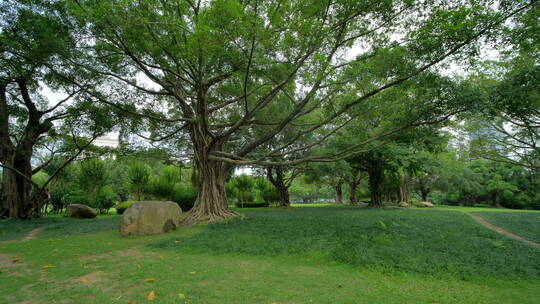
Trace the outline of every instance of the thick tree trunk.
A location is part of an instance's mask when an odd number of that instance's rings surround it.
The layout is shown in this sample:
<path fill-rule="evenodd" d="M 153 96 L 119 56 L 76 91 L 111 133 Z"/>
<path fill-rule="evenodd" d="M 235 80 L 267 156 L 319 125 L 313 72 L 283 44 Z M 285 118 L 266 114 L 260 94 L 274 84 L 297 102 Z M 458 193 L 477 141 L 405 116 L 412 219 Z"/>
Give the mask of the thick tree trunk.
<path fill-rule="evenodd" d="M 397 191 L 398 201 L 398 202 L 402 202 L 405 201 L 405 197 L 402 186 L 398 187 L 396 193 Z"/>
<path fill-rule="evenodd" d="M 237 214 L 228 209 L 225 181 L 225 169 L 222 162 L 207 160 L 205 163 L 197 162 L 197 167 L 199 172 L 197 181 L 198 195 L 193 208 L 186 214 L 185 221 L 186 224 L 193 224 L 199 222 L 214 222 L 223 220 Z"/>
<path fill-rule="evenodd" d="M 398 197 L 398 203 L 401 202 L 408 202 L 410 197 L 409 190 L 409 181 L 407 176 L 405 175 L 400 176 L 400 181 L 399 186 L 397 191 Z"/>
<path fill-rule="evenodd" d="M 27 122 L 22 135 L 15 144 L 12 140 L 9 128 L 9 113 L 6 95 L 7 91 L 7 87 L 5 83 L 0 83 L 0 161 L 4 167 L 3 172 L 2 189 L 0 195 L 1 202 L 0 216 L 21 219 L 35 218 L 41 216 L 41 209 L 48 199 L 48 193 L 42 189 L 38 191 L 31 192 L 33 185 L 31 178 L 33 174 L 31 164 L 31 160 L 35 144 L 41 135 L 49 131 L 53 125 L 50 120 L 41 121 L 44 112 L 40 112 L 31 98 L 28 91 L 26 80 L 22 79 L 15 80 L 19 86 L 23 102 L 28 112 Z"/>
<path fill-rule="evenodd" d="M 289 192 L 287 187 L 285 187 L 278 189 L 278 190 L 280 198 L 280 205 L 278 206 L 285 207 L 289 207 L 290 205 L 290 199 Z"/>
<path fill-rule="evenodd" d="M 351 205 L 355 205 L 358 204 L 357 195 L 357 191 L 358 183 L 355 181 L 353 181 L 349 183 L 350 192 L 349 195 L 349 201 Z"/>
<path fill-rule="evenodd" d="M 335 202 L 341 204 L 343 203 L 343 194 L 342 187 L 342 183 L 340 180 L 335 186 L 335 191 L 336 193 L 335 198 Z"/>
<path fill-rule="evenodd" d="M 285 182 L 285 178 L 283 170 L 283 167 L 279 166 L 272 166 L 267 168 L 267 177 L 268 179 L 276 189 L 278 191 L 280 199 L 279 206 L 282 207 L 290 207 L 290 198 L 287 183 Z M 275 170 L 275 176 L 274 172 Z"/>
<path fill-rule="evenodd" d="M 492 207 L 498 208 L 502 208 L 502 206 L 499 201 L 499 196 L 496 192 L 494 195 L 493 193 L 492 200 Z"/>
<path fill-rule="evenodd" d="M 421 189 L 420 192 L 422 201 L 427 201 L 427 198 L 430 192 L 431 191 L 429 191 L 426 189 Z"/>
<path fill-rule="evenodd" d="M 200 131 L 205 128 L 202 126 L 195 126 L 191 134 L 194 147 L 195 156 L 196 174 L 192 175 L 192 180 L 198 192 L 197 198 L 192 209 L 188 211 L 182 222 L 186 225 L 190 225 L 198 223 L 205 223 L 221 221 L 233 216 L 238 215 L 229 209 L 227 200 L 226 189 L 226 174 L 227 169 L 225 165 L 222 161 L 213 160 L 209 158 L 211 151 L 206 144 L 212 139 Z M 222 146 L 217 143 L 214 147 L 214 151 L 221 151 Z"/>
<path fill-rule="evenodd" d="M 382 197 L 383 191 L 382 186 L 383 178 L 382 171 L 377 169 L 368 171 L 369 181 L 369 188 L 371 196 L 371 200 L 368 206 L 374 208 L 378 208 L 382 207 Z"/>
<path fill-rule="evenodd" d="M 2 217 L 7 217 L 17 219 L 27 219 L 40 217 L 43 205 L 47 200 L 37 195 L 42 193 L 34 192 L 32 197 L 32 183 L 21 175 L 22 174 L 31 179 L 32 174 L 30 159 L 31 158 L 17 155 L 9 155 L 7 159 L 3 160 L 3 164 L 9 168 L 3 168 L 2 184 L 0 198 L 2 201 L 2 207 L 0 213 Z M 16 169 L 18 172 L 11 169 Z"/>

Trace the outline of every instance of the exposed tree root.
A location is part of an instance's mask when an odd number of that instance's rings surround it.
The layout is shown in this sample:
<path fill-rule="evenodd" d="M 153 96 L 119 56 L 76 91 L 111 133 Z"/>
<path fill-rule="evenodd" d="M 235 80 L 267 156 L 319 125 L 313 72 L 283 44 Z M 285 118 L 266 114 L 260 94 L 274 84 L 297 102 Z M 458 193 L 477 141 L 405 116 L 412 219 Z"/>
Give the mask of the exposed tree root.
<path fill-rule="evenodd" d="M 187 212 L 183 217 L 181 223 L 184 226 L 190 226 L 198 224 L 206 224 L 210 223 L 221 222 L 241 215 L 227 208 L 220 208 L 211 212 L 204 212 L 208 210 L 200 208 L 194 208 Z"/>

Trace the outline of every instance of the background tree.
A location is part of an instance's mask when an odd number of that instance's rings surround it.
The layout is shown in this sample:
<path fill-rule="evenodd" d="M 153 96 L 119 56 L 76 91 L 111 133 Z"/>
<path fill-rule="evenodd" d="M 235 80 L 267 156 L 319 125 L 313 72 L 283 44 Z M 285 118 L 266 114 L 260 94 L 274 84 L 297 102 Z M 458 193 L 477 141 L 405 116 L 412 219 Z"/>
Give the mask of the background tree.
<path fill-rule="evenodd" d="M 1 23 L 0 29 L 0 162 L 3 168 L 2 177 L 0 216 L 21 219 L 39 217 L 42 207 L 46 202 L 48 196 L 44 187 L 51 181 L 45 181 L 42 186 L 32 183 L 32 176 L 46 166 L 56 154 L 71 152 L 65 161 L 70 162 L 91 144 L 92 140 L 104 132 L 104 128 L 110 128 L 110 117 L 101 116 L 102 106 L 94 105 L 81 94 L 81 90 L 66 82 L 65 78 L 74 79 L 83 76 L 74 66 L 65 66 L 68 59 L 76 56 L 74 28 L 66 14 L 65 6 L 63 2 L 23 1 L 11 1 L 0 4 Z M 51 149 L 50 158 L 35 167 L 34 154 L 36 150 L 55 145 L 61 142 L 60 149 Z M 45 88 L 55 93 L 57 97 L 42 93 Z M 52 179 L 58 174 L 52 173 L 49 178 Z M 81 134 L 91 139 L 81 139 Z M 83 75 L 85 80 L 90 75 Z M 70 146 L 73 150 L 66 150 Z"/>
<path fill-rule="evenodd" d="M 87 70 L 107 76 L 109 82 L 118 82 L 122 93 L 141 97 L 125 99 L 125 104 L 114 103 L 117 107 L 148 120 L 155 138 L 189 139 L 198 173 L 199 196 L 195 205 L 186 218 L 186 222 L 219 220 L 235 214 L 227 209 L 225 186 L 226 173 L 235 165 L 278 165 L 271 160 L 286 153 L 304 151 L 306 157 L 289 162 L 280 160 L 279 165 L 344 158 L 354 153 L 360 144 L 331 157 L 311 154 L 310 149 L 330 137 L 346 122 L 349 110 L 391 87 L 404 83 L 458 52 L 469 55 L 475 54 L 474 42 L 483 35 L 491 34 L 507 19 L 528 9 L 533 4 L 519 1 L 515 5 L 493 6 L 490 1 L 438 1 L 431 3 L 404 1 L 339 1 L 321 2 L 291 1 L 277 3 L 272 1 L 204 1 L 156 1 L 139 2 L 93 1 L 74 1 L 70 7 L 75 16 L 89 31 L 90 39 L 79 41 L 94 49 L 93 64 L 85 66 Z M 297 149 L 285 151 L 289 143 L 262 154 L 256 153 L 259 147 L 305 116 L 310 116 L 310 125 L 298 125 L 291 144 L 314 131 L 321 131 L 320 139 Z M 103 90 L 97 85 L 94 90 L 81 86 L 82 90 L 106 103 L 113 104 L 114 93 Z M 260 116 L 269 106 L 289 100 L 287 110 L 265 117 Z M 252 130 L 261 124 L 274 126 L 256 137 Z M 357 56 L 344 56 L 356 45 L 365 45 Z M 335 105 L 333 112 L 323 113 L 318 110 L 331 103 Z M 141 74 L 154 85 L 149 86 L 140 81 Z"/>
<path fill-rule="evenodd" d="M 144 198 L 144 194 L 146 193 L 151 174 L 151 168 L 147 164 L 141 163 L 133 163 L 128 170 L 128 176 L 130 185 L 131 193 L 134 197 L 135 200 L 141 200 Z"/>
<path fill-rule="evenodd" d="M 296 166 L 287 168 L 282 166 L 269 166 L 266 168 L 267 172 L 267 178 L 275 188 L 279 196 L 279 206 L 284 207 L 290 206 L 289 189 L 295 179 L 302 173 L 303 169 Z"/>

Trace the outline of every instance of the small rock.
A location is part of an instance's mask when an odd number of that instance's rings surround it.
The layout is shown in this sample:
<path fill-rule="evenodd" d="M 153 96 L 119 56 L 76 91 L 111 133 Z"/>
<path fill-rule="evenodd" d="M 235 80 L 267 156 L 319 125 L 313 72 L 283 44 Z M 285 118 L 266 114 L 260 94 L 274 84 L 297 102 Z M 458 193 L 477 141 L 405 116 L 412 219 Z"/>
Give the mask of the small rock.
<path fill-rule="evenodd" d="M 86 205 L 82 204 L 72 204 L 67 206 L 66 211 L 66 216 L 70 217 L 81 218 L 94 218 L 97 216 L 97 212 L 92 208 Z"/>

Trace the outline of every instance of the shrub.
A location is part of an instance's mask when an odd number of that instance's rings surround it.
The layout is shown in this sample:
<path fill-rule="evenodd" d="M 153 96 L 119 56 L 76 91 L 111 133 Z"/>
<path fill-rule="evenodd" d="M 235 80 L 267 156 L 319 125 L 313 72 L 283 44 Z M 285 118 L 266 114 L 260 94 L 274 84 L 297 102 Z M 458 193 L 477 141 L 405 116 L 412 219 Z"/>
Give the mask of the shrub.
<path fill-rule="evenodd" d="M 274 187 L 271 185 L 267 185 L 262 189 L 261 194 L 261 196 L 264 201 L 268 203 L 278 202 L 280 199 L 279 193 L 278 192 L 275 187 Z"/>
<path fill-rule="evenodd" d="M 474 207 L 486 208 L 490 208 L 491 206 L 489 204 L 481 203 L 476 203 L 478 204 L 474 204 Z"/>
<path fill-rule="evenodd" d="M 72 189 L 63 197 L 63 201 L 65 206 L 72 204 L 82 204 L 89 205 L 89 201 L 88 196 L 86 192 L 80 189 Z"/>
<path fill-rule="evenodd" d="M 175 183 L 162 176 L 158 176 L 151 179 L 149 186 L 149 190 L 150 194 L 156 198 L 163 199 L 167 200 L 172 198 L 175 187 Z"/>
<path fill-rule="evenodd" d="M 113 206 L 116 200 L 116 194 L 113 189 L 109 186 L 105 186 L 98 190 L 98 191 L 94 196 L 91 202 L 91 206 L 97 209 L 102 213 L 107 211 Z"/>
<path fill-rule="evenodd" d="M 133 163 L 129 168 L 127 173 L 131 192 L 135 197 L 138 200 L 142 199 L 144 195 L 150 179 L 151 169 L 148 165 L 141 163 Z"/>
<path fill-rule="evenodd" d="M 197 197 L 197 192 L 194 187 L 190 184 L 175 184 L 174 191 L 172 197 L 173 201 L 179 204 L 180 208 L 184 211 L 189 211 L 194 205 L 195 201 Z"/>
<path fill-rule="evenodd" d="M 54 184 L 49 187 L 50 203 L 52 206 L 52 212 L 59 212 L 64 209 L 65 205 L 68 203 L 66 198 L 72 191 L 71 185 L 63 183 L 61 184 Z M 86 195 L 83 193 L 84 197 Z"/>
<path fill-rule="evenodd" d="M 123 214 L 125 210 L 135 203 L 137 201 L 131 200 L 133 201 L 128 201 L 122 202 L 116 205 L 115 207 L 117 214 Z"/>
<path fill-rule="evenodd" d="M 234 197 L 241 201 L 253 201 L 255 197 L 254 189 L 255 183 L 255 178 L 251 176 L 247 175 L 241 175 L 235 177 L 231 179 L 230 183 L 231 183 L 234 189 L 233 194 L 234 192 Z"/>
<path fill-rule="evenodd" d="M 240 208 L 256 208 L 265 207 L 269 207 L 270 204 L 267 202 L 237 202 L 235 205 Z"/>
<path fill-rule="evenodd" d="M 98 158 L 94 158 L 80 162 L 77 180 L 78 184 L 81 189 L 85 190 L 88 196 L 92 198 L 98 193 L 100 189 L 109 183 L 110 176 L 108 170 L 104 161 Z"/>

